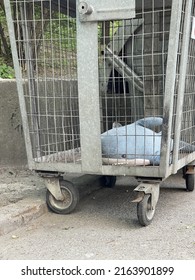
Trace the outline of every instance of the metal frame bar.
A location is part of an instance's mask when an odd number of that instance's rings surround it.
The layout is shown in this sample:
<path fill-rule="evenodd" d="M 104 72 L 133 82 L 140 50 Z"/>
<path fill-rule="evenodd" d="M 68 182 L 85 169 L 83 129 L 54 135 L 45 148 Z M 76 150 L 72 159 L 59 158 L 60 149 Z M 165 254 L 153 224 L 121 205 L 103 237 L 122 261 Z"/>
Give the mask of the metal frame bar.
<path fill-rule="evenodd" d="M 171 132 L 172 128 L 173 105 L 175 85 L 176 70 L 178 51 L 179 35 L 181 19 L 182 5 L 182 0 L 173 0 L 172 5 L 171 19 L 170 28 L 169 43 L 168 50 L 167 67 L 166 76 L 165 91 L 165 95 L 163 109 L 163 123 L 162 130 L 161 153 L 161 158 L 160 167 L 161 177 L 165 177 L 169 167 L 170 151 Z"/>
<path fill-rule="evenodd" d="M 78 3 L 79 15 L 80 21 L 87 22 L 112 20 L 116 19 L 122 19 L 131 18 L 135 17 L 135 0 L 114 0 L 116 1 L 108 0 L 107 1 L 101 0 L 98 1 L 94 0 L 86 1 L 79 0 Z"/>
<path fill-rule="evenodd" d="M 158 166 L 131 166 L 133 167 L 122 166 L 102 165 L 102 169 L 95 173 L 97 175 L 107 175 L 124 176 L 131 176 L 143 178 L 153 178 L 166 179 L 163 177 L 161 177 Z M 42 162 L 40 163 L 35 163 L 34 169 L 38 171 L 47 171 L 65 173 L 84 173 L 85 175 L 85 170 L 83 170 L 83 166 L 81 164 L 77 164 L 67 163 L 68 164 L 54 162 L 52 163 Z M 92 175 L 95 172 L 91 172 Z"/>
<path fill-rule="evenodd" d="M 178 158 L 179 146 L 181 131 L 181 123 L 183 108 L 184 95 L 185 91 L 186 76 L 188 60 L 188 51 L 190 39 L 190 35 L 191 29 L 190 31 L 191 23 L 191 14 L 192 4 L 192 0 L 187 0 L 186 5 L 185 15 L 184 28 L 182 47 L 181 57 L 180 68 L 180 76 L 178 88 L 177 108 L 176 109 L 177 114 L 176 115 L 175 129 L 175 133 L 173 157 L 173 172 L 176 173 L 178 169 L 179 165 L 178 164 Z"/>
<path fill-rule="evenodd" d="M 97 22 L 93 22 L 79 23 L 79 15 L 77 15 L 77 52 L 78 78 L 79 100 L 79 114 L 80 124 L 81 146 L 81 160 L 82 170 L 88 172 L 96 173 L 100 173 L 101 171 L 102 162 L 101 141 L 100 137 L 101 133 L 100 122 L 100 107 L 99 96 L 98 53 L 98 29 Z"/>

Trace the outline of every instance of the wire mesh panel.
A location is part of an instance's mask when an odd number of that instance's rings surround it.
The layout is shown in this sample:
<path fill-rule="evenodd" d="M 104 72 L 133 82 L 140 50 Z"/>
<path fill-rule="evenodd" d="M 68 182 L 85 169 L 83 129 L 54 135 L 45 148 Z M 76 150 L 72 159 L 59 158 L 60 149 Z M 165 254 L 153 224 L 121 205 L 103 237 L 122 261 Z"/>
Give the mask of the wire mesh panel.
<path fill-rule="evenodd" d="M 104 156 L 132 159 L 139 158 L 144 160 L 149 159 L 151 164 L 155 165 L 160 163 L 160 142 L 163 111 L 163 102 L 165 87 L 166 71 L 171 13 L 171 1 L 137 1 L 136 8 L 136 18 L 127 20 L 120 21 L 104 22 L 100 24 L 100 40 L 101 50 L 99 59 L 100 79 L 100 85 L 102 100 L 102 130 L 107 132 L 110 137 L 104 133 L 105 139 L 105 146 L 103 146 L 103 152 Z M 108 149 L 107 145 L 116 139 L 116 149 L 113 153 L 113 147 Z M 113 124 L 121 128 L 115 128 L 111 131 Z M 134 124 L 133 123 L 141 119 L 141 121 Z M 130 128 L 129 124 L 133 124 Z"/>
<path fill-rule="evenodd" d="M 20 66 L 22 71 L 23 79 L 23 83 L 30 134 L 32 142 L 33 156 L 37 162 L 48 161 L 77 162 L 80 153 L 79 149 L 80 145 L 78 101 L 77 76 L 76 41 L 76 22 L 75 1 L 56 1 L 46 0 L 42 1 L 22 0 L 10 1 L 12 5 L 13 17 Z"/>
<path fill-rule="evenodd" d="M 192 21 L 194 14 L 194 5 L 193 1 L 183 1 L 180 28 L 176 70 L 176 74 L 174 95 L 173 112 L 172 127 L 172 131 L 171 136 L 173 140 L 173 159 L 171 153 L 170 158 L 170 163 L 173 160 L 176 172 L 180 168 L 186 164 L 186 162 L 190 162 L 194 160 L 195 143 L 194 132 L 194 112 L 195 114 L 194 85 L 195 80 L 194 73 L 194 56 L 195 54 L 194 41 L 191 37 L 192 29 Z"/>
<path fill-rule="evenodd" d="M 194 40 L 189 38 L 190 16 L 194 16 L 194 3 L 187 1 L 181 1 L 181 13 L 177 19 L 171 19 L 172 11 L 172 1 L 136 1 L 136 18 L 120 21 L 102 22 L 99 27 L 101 36 L 99 42 L 101 50 L 99 60 L 100 80 L 99 78 L 102 99 L 101 108 L 102 119 L 101 119 L 103 135 L 102 140 L 102 148 L 103 156 L 107 158 L 107 163 L 128 164 L 130 160 L 135 159 L 133 166 L 138 164 L 140 159 L 143 165 L 160 165 L 163 153 L 161 139 L 166 139 L 169 152 L 167 161 L 169 165 L 195 151 L 194 140 L 194 59 Z M 175 73 L 171 82 L 167 76 L 167 68 L 172 69 L 167 63 L 169 54 L 169 61 L 173 60 L 171 56 L 170 41 L 174 39 L 174 34 L 170 34 L 171 24 L 176 27 L 176 21 L 181 24 L 177 34 L 176 59 L 175 66 L 171 67 Z M 173 111 L 173 116 L 169 122 L 171 134 L 169 139 L 165 127 L 168 127 L 167 119 L 171 116 Z M 185 59 L 186 55 L 188 60 L 187 75 L 185 71 Z M 185 88 L 182 93 L 182 79 L 186 79 Z M 173 99 L 171 95 L 172 85 L 174 85 Z M 177 153 L 177 158 L 173 156 L 174 148 Z M 169 103 L 165 107 L 165 96 Z M 189 51 L 187 46 L 190 39 Z M 191 15 L 189 9 L 193 10 Z M 183 112 L 180 117 L 180 111 Z"/>
<path fill-rule="evenodd" d="M 185 81 L 184 97 L 182 114 L 181 125 L 181 130 L 180 141 L 187 143 L 188 143 L 188 145 L 184 153 L 182 150 L 182 146 L 180 147 L 179 152 L 179 158 L 182 158 L 186 156 L 186 152 L 192 152 L 191 146 L 195 144 L 195 40 L 191 38 L 190 39 L 187 61 L 188 61 L 187 66 L 187 71 Z M 195 4 L 194 2 L 191 11 L 191 17 L 195 17 Z"/>

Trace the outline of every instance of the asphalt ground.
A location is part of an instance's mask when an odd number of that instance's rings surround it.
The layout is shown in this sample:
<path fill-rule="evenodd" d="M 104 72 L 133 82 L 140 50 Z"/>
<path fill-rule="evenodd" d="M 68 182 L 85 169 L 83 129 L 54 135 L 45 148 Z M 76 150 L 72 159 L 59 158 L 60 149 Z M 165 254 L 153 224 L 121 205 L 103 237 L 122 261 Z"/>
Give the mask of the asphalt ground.
<path fill-rule="evenodd" d="M 116 259 L 136 259 L 140 260 L 151 259 L 171 259 L 190 260 L 195 259 L 195 192 L 186 192 L 185 187 L 185 182 L 181 174 L 174 175 L 161 184 L 160 195 L 153 222 L 149 226 L 145 227 L 140 226 L 137 217 L 136 204 L 130 202 L 133 198 L 133 189 L 137 186 L 138 182 L 133 178 L 125 177 L 118 177 L 115 188 L 111 189 L 105 188 L 98 188 L 92 192 L 88 191 L 82 198 L 74 212 L 68 215 L 58 215 L 48 210 L 45 203 L 45 187 L 41 179 L 32 174 L 27 176 L 24 173 L 23 176 L 11 175 L 9 184 L 6 178 L 3 184 L 8 184 L 10 189 L 14 189 L 12 184 L 23 186 L 23 195 L 16 191 L 14 196 L 18 195 L 19 201 L 10 202 L 6 205 L 1 207 L 1 211 L 6 217 L 6 209 L 12 209 L 12 214 L 6 220 L 14 225 L 11 229 L 3 231 L 2 219 L 0 225 L 1 234 L 0 241 L 0 259 L 67 259 L 71 260 Z M 18 218 L 21 222 L 17 223 Z"/>

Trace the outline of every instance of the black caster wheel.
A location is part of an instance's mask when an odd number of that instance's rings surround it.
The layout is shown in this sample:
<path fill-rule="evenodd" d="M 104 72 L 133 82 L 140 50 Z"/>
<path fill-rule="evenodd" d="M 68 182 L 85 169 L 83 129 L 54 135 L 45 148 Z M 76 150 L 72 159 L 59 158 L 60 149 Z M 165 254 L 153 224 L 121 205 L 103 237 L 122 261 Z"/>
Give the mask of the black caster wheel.
<path fill-rule="evenodd" d="M 102 187 L 109 188 L 113 188 L 115 186 L 116 180 L 116 176 L 102 176 L 100 179 L 100 183 Z"/>
<path fill-rule="evenodd" d="M 54 212 L 58 214 L 68 214 L 72 212 L 76 207 L 78 203 L 79 199 L 79 193 L 76 187 L 70 182 L 62 180 L 61 182 L 60 180 L 60 186 L 63 197 L 64 197 L 63 200 L 56 200 L 54 196 L 47 190 L 46 195 L 46 202 L 49 208 L 50 209 Z"/>
<path fill-rule="evenodd" d="M 194 179 L 195 175 L 193 174 L 186 174 L 185 176 L 186 186 L 186 190 L 189 191 L 193 191 L 194 190 L 194 186 L 195 182 Z"/>
<path fill-rule="evenodd" d="M 150 194 L 146 194 L 142 200 L 137 205 L 137 215 L 139 223 L 143 226 L 148 226 L 152 221 L 155 213 L 155 209 L 152 209 L 151 204 L 151 196 Z"/>

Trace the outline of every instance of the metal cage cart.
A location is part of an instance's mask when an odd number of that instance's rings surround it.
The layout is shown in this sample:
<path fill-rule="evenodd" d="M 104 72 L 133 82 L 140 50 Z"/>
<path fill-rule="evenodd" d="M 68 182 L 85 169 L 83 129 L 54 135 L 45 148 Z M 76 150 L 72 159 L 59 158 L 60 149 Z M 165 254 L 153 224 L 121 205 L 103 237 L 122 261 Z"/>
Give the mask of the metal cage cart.
<path fill-rule="evenodd" d="M 48 190 L 46 197 L 48 206 L 57 213 L 69 213 L 74 210 L 78 202 L 78 191 L 72 183 L 62 179 L 65 173 L 101 175 L 106 186 L 114 186 L 117 176 L 135 176 L 141 182 L 135 190 L 138 219 L 142 226 L 150 224 L 153 218 L 159 195 L 160 182 L 183 167 L 187 190 L 191 192 L 194 188 L 195 145 L 195 3 L 191 0 L 82 0 L 6 0 L 5 4 L 18 90 L 29 168 L 42 174 L 45 178 Z"/>

